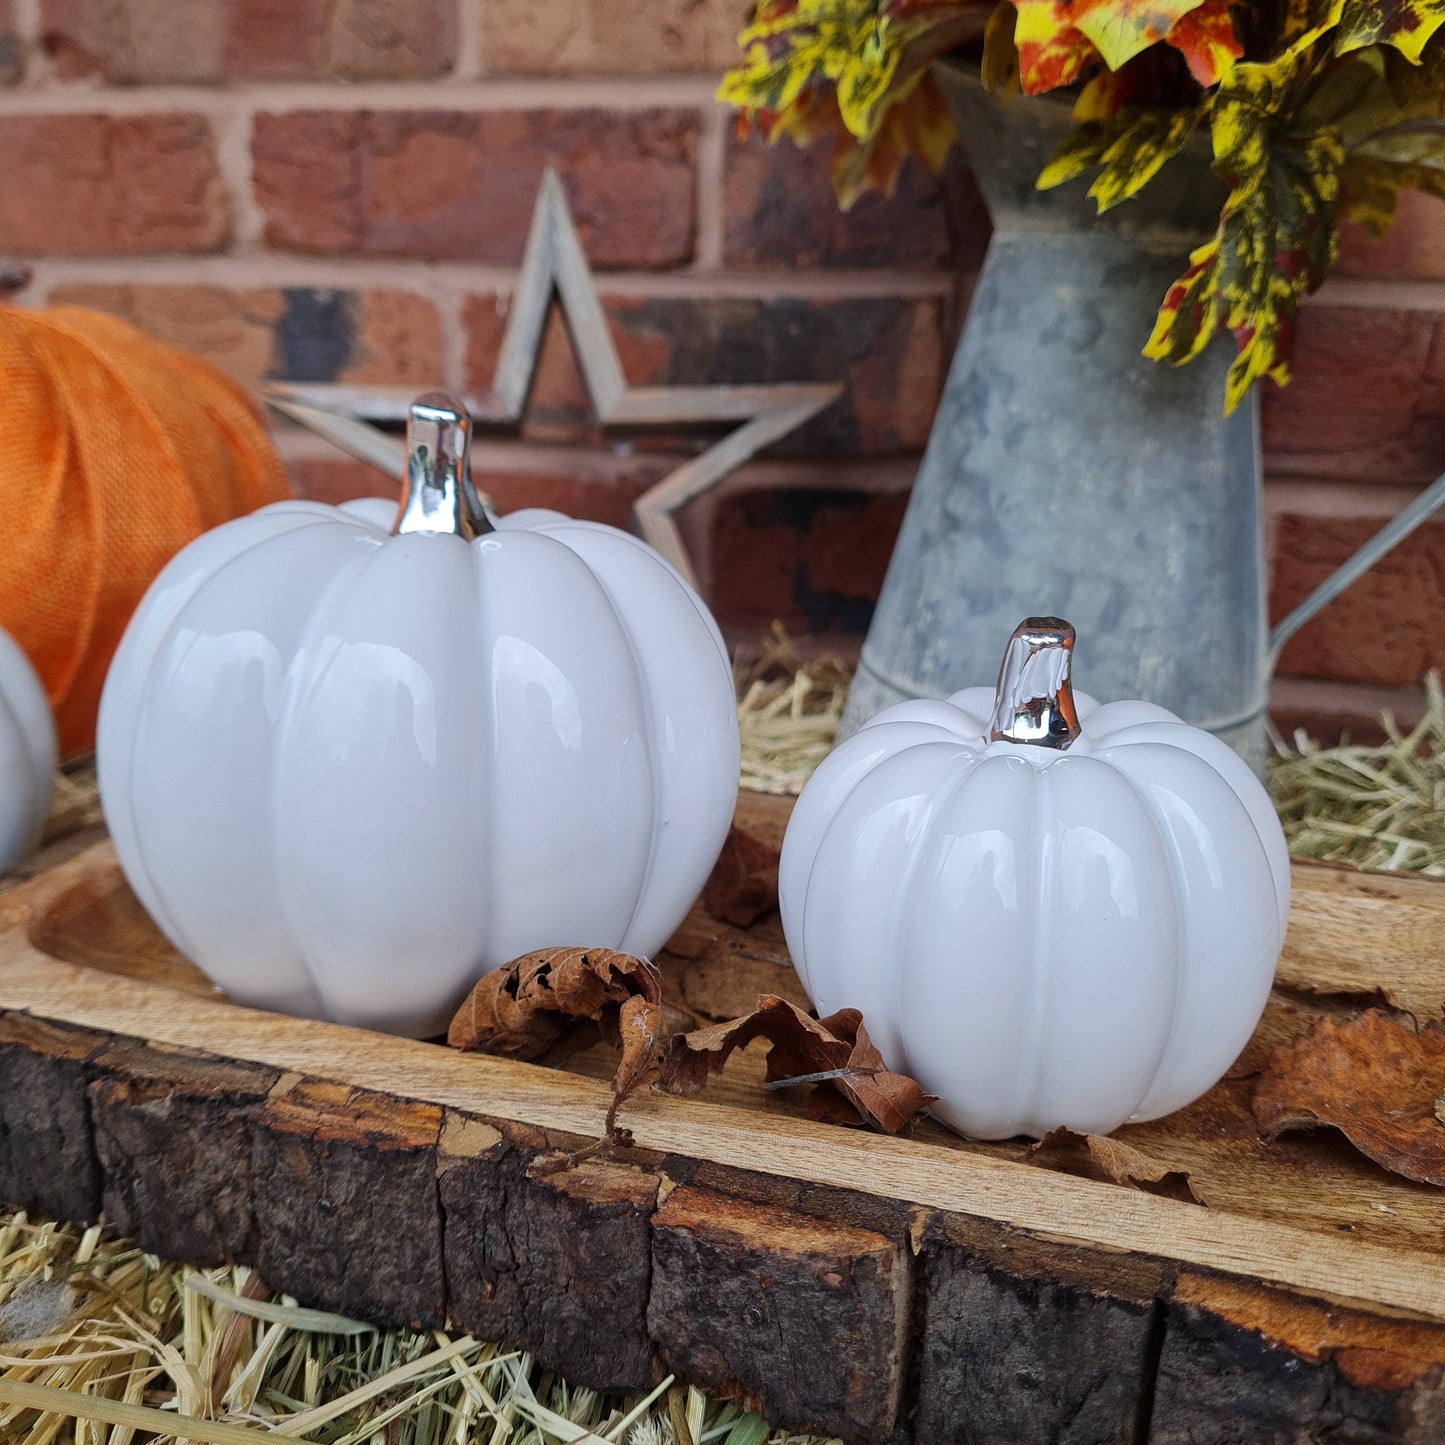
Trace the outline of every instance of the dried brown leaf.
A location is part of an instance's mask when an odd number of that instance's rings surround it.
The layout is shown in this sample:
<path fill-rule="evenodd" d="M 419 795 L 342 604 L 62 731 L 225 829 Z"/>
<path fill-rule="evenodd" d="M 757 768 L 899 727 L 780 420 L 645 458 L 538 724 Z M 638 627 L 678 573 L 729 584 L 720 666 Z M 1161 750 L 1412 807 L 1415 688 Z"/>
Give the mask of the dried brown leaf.
<path fill-rule="evenodd" d="M 814 1084 L 818 1086 L 808 1105 L 809 1116 L 837 1123 L 844 1116 L 838 1104 L 844 1099 L 851 1107 L 849 1123 L 865 1122 L 895 1134 L 933 1099 L 915 1081 L 889 1071 L 870 1040 L 857 1010 L 844 1010 L 819 1021 L 783 998 L 765 995 L 751 1014 L 677 1037 L 660 1071 L 660 1084 L 682 1094 L 697 1091 L 711 1074 L 721 1069 L 732 1052 L 763 1036 L 771 1042 L 765 1073 L 770 1086 Z"/>
<path fill-rule="evenodd" d="M 1081 1134 L 1066 1127 L 1051 1131 L 1029 1149 L 1028 1156 L 1032 1162 L 1073 1174 L 1132 1186 L 1156 1195 L 1199 1204 L 1206 1203 L 1186 1171 L 1178 1169 L 1121 1140 L 1107 1136 Z"/>
<path fill-rule="evenodd" d="M 706 884 L 702 898 L 704 908 L 711 917 L 746 929 L 778 906 L 778 874 L 780 855 L 776 849 L 734 826 L 730 830 L 718 860 Z"/>
<path fill-rule="evenodd" d="M 606 1124 L 608 1140 L 629 1145 L 632 1136 L 615 1125 L 617 1110 L 626 1099 L 655 1080 L 664 1033 L 660 975 L 649 961 L 609 949 L 555 948 L 533 952 L 483 976 L 452 1021 L 447 1040 L 454 1047 L 529 1061 L 542 1059 L 569 1045 L 584 1046 L 598 1036 L 621 1049 Z"/>
<path fill-rule="evenodd" d="M 537 1060 L 552 1051 L 582 1020 L 594 1024 L 604 1037 L 616 1039 L 617 1016 L 626 1000 L 638 996 L 656 1007 L 661 1003 L 661 986 L 656 968 L 645 960 L 609 949 L 555 948 L 530 953 L 488 973 L 478 982 L 451 1022 L 447 1042 L 460 1050 L 476 1050 L 521 1060 Z"/>
<path fill-rule="evenodd" d="M 1445 1077 L 1445 1029 L 1434 1023 L 1416 1031 L 1389 1014 L 1372 1010 L 1342 1024 L 1323 1018 L 1310 1034 L 1277 1051 L 1258 1082 L 1253 1099 L 1253 1115 L 1263 1135 L 1272 1140 L 1286 1130 L 1327 1126 L 1340 1130 L 1360 1152 L 1389 1171 L 1426 1183 L 1445 1186 L 1445 1130 L 1438 1112 L 1441 1082 Z"/>
<path fill-rule="evenodd" d="M 658 1076 L 664 1039 L 661 1007 L 657 1002 L 636 994 L 624 1002 L 619 1010 L 617 1024 L 621 1054 L 613 1081 L 613 1098 L 606 1121 L 609 1137 L 618 1138 L 627 1131 L 618 1131 L 615 1122 L 618 1109 L 631 1096 L 654 1082 Z M 624 1142 L 632 1142 L 629 1133 Z"/>

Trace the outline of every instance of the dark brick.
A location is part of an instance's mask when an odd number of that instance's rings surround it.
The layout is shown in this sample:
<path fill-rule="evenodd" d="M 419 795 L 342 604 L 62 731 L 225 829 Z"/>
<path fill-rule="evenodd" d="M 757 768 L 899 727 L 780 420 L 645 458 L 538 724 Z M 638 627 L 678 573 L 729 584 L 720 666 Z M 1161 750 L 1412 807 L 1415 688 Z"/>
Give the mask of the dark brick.
<path fill-rule="evenodd" d="M 730 144 L 724 184 L 725 258 L 729 263 L 770 268 L 829 266 L 942 266 L 972 270 L 980 266 L 991 231 L 986 210 L 960 148 L 954 148 L 942 176 L 935 176 L 916 157 L 906 161 L 890 198 L 870 190 L 845 213 L 839 208 L 830 178 L 826 142 L 800 149 L 784 139 L 770 145 L 757 134 Z"/>
<path fill-rule="evenodd" d="M 434 303 L 414 293 L 383 289 L 360 291 L 302 288 L 252 288 L 233 290 L 219 286 L 75 284 L 57 288 L 51 298 L 55 303 L 86 306 L 118 315 L 160 340 L 204 356 L 242 384 L 253 387 L 264 379 L 412 386 L 422 391 L 435 385 L 441 373 L 441 322 Z"/>
<path fill-rule="evenodd" d="M 906 494 L 811 489 L 739 491 L 720 499 L 715 508 L 709 545 L 712 579 L 709 602 L 724 624 L 739 628 L 767 628 L 776 617 L 796 631 L 863 633 L 867 630 L 907 502 Z"/>
<path fill-rule="evenodd" d="M 501 514 L 532 507 L 547 508 L 574 517 L 630 529 L 630 507 L 637 497 L 664 475 L 672 459 L 658 458 L 613 459 L 602 457 L 565 472 L 538 471 L 520 465 L 513 469 L 481 459 L 474 460 L 473 471 L 477 484 Z M 289 460 L 286 466 L 299 495 L 333 504 L 359 497 L 388 496 L 395 490 L 377 470 L 363 463 L 342 458 L 300 457 Z"/>
<path fill-rule="evenodd" d="M 630 384 L 774 383 L 792 381 L 843 381 L 846 394 L 812 422 L 778 443 L 779 454 L 818 452 L 905 452 L 921 449 L 927 438 L 945 367 L 942 300 L 889 297 L 840 299 L 677 297 L 607 297 L 604 303 Z M 554 309 L 534 382 L 523 434 L 534 440 L 596 442 L 601 438 L 590 422 L 586 395 L 563 321 Z M 468 385 L 479 390 L 490 384 L 506 318 L 494 296 L 472 296 L 466 305 Z M 676 441 L 639 428 L 639 444 L 676 445 Z"/>

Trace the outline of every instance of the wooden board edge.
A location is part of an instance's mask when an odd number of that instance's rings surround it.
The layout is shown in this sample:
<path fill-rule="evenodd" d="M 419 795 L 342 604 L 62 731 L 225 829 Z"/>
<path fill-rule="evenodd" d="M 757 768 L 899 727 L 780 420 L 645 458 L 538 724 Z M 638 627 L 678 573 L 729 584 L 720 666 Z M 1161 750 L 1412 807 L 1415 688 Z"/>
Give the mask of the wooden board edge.
<path fill-rule="evenodd" d="M 1347 1299 L 1445 1321 L 1445 1261 L 1423 1252 L 1401 1251 L 1216 1210 L 978 1154 L 691 1100 L 655 1095 L 628 1103 L 624 1120 L 641 1148 L 855 1192 L 913 1207 L 970 1215 L 1086 1247 L 1131 1252 L 1267 1282 L 1326 1299 Z M 549 1069 L 238 1007 L 55 961 L 28 941 L 23 903 L 38 907 L 109 855 L 103 845 L 3 900 L 10 926 L 0 937 L 0 1007 L 53 1021 L 361 1087 L 382 1094 L 591 1139 L 600 1139 L 610 1094 L 605 1085 Z"/>

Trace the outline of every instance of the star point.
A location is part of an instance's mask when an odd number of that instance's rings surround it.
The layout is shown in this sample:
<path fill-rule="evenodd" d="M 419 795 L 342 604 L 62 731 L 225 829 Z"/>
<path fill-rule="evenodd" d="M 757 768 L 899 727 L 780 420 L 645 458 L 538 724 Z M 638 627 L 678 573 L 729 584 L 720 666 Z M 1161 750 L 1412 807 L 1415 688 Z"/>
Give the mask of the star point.
<path fill-rule="evenodd" d="M 759 451 L 811 419 L 842 394 L 841 384 L 808 382 L 730 385 L 629 385 L 558 175 L 549 168 L 543 176 L 490 390 L 463 398 L 477 423 L 513 427 L 523 420 L 552 305 L 561 305 L 595 421 L 603 427 L 721 423 L 739 423 L 703 451 L 684 462 L 637 499 L 632 510 L 639 533 L 696 586 L 697 579 L 675 519 L 677 513 Z M 372 423 L 404 420 L 413 393 L 409 390 L 302 383 L 271 383 L 262 390 L 268 404 L 351 454 L 397 477 L 405 461 L 403 443 Z"/>

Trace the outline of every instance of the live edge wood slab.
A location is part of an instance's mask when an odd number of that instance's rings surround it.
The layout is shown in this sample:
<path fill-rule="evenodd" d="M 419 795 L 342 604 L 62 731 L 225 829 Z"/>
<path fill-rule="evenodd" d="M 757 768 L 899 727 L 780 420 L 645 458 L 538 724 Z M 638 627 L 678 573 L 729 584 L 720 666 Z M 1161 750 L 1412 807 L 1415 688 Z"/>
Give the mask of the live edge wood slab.
<path fill-rule="evenodd" d="M 1124 1130 L 1124 1137 L 1188 1174 L 1207 1207 L 1027 1163 L 1024 1144 L 968 1145 L 927 1122 L 900 1140 L 807 1122 L 792 1099 L 758 1090 L 756 1060 L 745 1054 L 700 1099 L 642 1098 L 623 1110 L 638 1147 L 575 1155 L 602 1135 L 610 1061 L 585 1056 L 564 1073 L 241 1008 L 224 1000 L 156 934 L 124 884 L 107 841 L 71 838 L 0 889 L 0 1202 L 86 1222 L 99 1218 L 160 1254 L 204 1265 L 239 1259 L 305 1302 L 383 1323 L 454 1327 L 525 1349 L 581 1385 L 641 1388 L 667 1372 L 763 1410 L 774 1426 L 867 1441 L 1033 1444 L 1445 1442 L 1445 1195 L 1384 1173 L 1328 1132 L 1261 1144 L 1248 1116 L 1249 1072 L 1266 1050 L 1328 1014 L 1372 1004 L 1433 1018 L 1445 1011 L 1445 884 L 1297 864 L 1291 932 L 1270 1011 L 1233 1077 L 1174 1119 Z M 713 1017 L 746 1009 L 760 990 L 799 996 L 775 915 L 741 931 L 697 908 L 661 959 L 674 999 Z M 776 842 L 787 816 L 786 801 L 744 796 L 739 826 Z"/>

